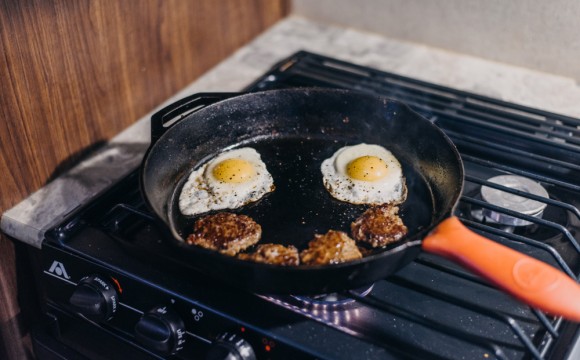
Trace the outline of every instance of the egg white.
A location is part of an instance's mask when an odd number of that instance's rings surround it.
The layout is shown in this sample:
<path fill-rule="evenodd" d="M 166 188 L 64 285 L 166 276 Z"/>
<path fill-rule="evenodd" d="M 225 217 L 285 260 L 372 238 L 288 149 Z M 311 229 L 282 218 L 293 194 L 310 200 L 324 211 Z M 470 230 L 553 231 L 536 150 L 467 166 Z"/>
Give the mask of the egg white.
<path fill-rule="evenodd" d="M 382 146 L 361 143 L 357 145 L 343 147 L 337 150 L 330 158 L 326 159 L 322 162 L 321 169 L 324 186 L 335 199 L 354 204 L 365 204 L 376 205 L 390 203 L 397 204 L 403 202 L 406 197 L 406 186 L 401 165 L 394 155 Z M 383 178 L 373 181 L 366 181 L 354 179 L 349 176 L 347 172 L 347 167 L 350 162 L 362 156 L 374 156 L 380 158 L 387 166 L 387 174 Z"/>
<path fill-rule="evenodd" d="M 196 215 L 213 210 L 230 209 L 235 209 L 260 199 L 266 194 L 274 190 L 273 178 L 267 169 L 259 154 L 255 149 L 246 147 L 223 152 L 192 172 L 183 187 L 179 199 L 179 207 L 182 214 L 187 215 Z M 245 160 L 253 166 L 256 175 L 248 181 L 241 183 L 231 183 L 223 182 L 215 178 L 212 170 L 222 161 L 233 158 Z"/>

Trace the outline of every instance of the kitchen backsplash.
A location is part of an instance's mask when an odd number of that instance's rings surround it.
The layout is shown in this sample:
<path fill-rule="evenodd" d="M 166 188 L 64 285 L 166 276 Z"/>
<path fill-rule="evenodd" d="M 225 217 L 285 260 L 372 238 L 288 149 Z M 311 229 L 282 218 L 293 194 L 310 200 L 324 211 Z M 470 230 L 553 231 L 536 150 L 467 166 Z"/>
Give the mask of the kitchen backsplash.
<path fill-rule="evenodd" d="M 496 0 L 481 1 L 471 0 L 441 0 L 437 1 L 415 0 L 320 0 L 316 1 L 302 0 L 293 0 L 293 10 L 295 14 L 323 22 L 370 31 L 393 38 L 411 41 L 448 50 L 573 78 L 580 81 L 580 66 L 578 62 L 580 55 L 580 2 L 575 0 L 542 1 L 538 0 L 514 0 L 510 1 Z"/>

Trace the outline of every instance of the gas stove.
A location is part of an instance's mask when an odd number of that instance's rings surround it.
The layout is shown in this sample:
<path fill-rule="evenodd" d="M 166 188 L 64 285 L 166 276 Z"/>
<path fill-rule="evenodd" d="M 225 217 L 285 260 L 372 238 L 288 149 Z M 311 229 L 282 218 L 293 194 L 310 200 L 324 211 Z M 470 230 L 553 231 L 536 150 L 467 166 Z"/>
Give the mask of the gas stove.
<path fill-rule="evenodd" d="M 474 275 L 441 258 L 425 254 L 395 274 L 368 287 L 335 294 L 304 296 L 253 294 L 200 275 L 189 259 L 163 240 L 167 232 L 158 226 L 140 195 L 137 170 L 46 234 L 40 254 L 39 283 L 44 285 L 42 301 L 48 324 L 34 333 L 34 345 L 39 358 L 244 359 L 312 358 L 521 359 L 573 359 L 579 356 L 578 325 L 525 306 Z M 580 228 L 580 164 L 580 120 L 504 102 L 355 65 L 311 53 L 300 52 L 280 62 L 246 89 L 250 91 L 309 86 L 347 88 L 401 100 L 442 128 L 456 144 L 465 163 L 466 179 L 464 191 L 455 214 L 470 228 L 502 244 L 549 263 L 577 280 L 580 269 L 580 250 L 578 235 Z M 54 358 L 55 346 L 70 355 Z"/>

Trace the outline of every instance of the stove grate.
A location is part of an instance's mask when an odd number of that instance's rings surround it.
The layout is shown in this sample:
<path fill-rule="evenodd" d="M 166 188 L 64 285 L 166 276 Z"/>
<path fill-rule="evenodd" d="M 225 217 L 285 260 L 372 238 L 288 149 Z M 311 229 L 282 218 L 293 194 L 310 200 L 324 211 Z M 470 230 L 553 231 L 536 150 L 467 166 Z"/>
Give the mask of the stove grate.
<path fill-rule="evenodd" d="M 468 227 L 488 237 L 558 267 L 576 280 L 580 270 L 580 248 L 576 238 L 580 224 L 580 187 L 575 180 L 580 177 L 580 166 L 576 163 L 580 155 L 580 120 L 565 116 L 502 101 L 348 63 L 307 52 L 299 52 L 275 66 L 261 78 L 247 88 L 251 91 L 291 87 L 337 87 L 386 96 L 403 102 L 441 127 L 458 147 L 466 166 L 465 189 L 456 213 Z M 387 296 L 377 294 L 378 285 L 367 297 L 349 291 L 346 295 L 365 305 L 474 345 L 489 351 L 483 357 L 494 356 L 499 359 L 526 358 L 545 359 L 555 352 L 554 345 L 562 337 L 565 321 L 520 304 L 498 292 L 496 300 L 502 304 L 476 303 L 438 289 L 420 284 L 397 274 L 382 281 L 412 290 L 429 299 L 436 299 L 501 323 L 517 338 L 519 345 L 491 338 L 488 332 L 468 330 L 402 307 Z M 534 217 L 487 203 L 477 194 L 481 185 L 548 204 L 545 212 L 560 214 L 555 219 Z M 422 255 L 412 264 L 426 267 L 436 272 L 444 273 L 471 284 L 472 290 L 482 287 L 495 292 L 493 287 L 478 277 L 450 263 Z M 550 199 L 492 183 L 486 179 L 502 174 L 515 174 L 537 181 L 548 189 Z M 485 219 L 475 219 L 468 214 L 470 208 L 485 208 L 531 222 L 531 231 L 496 226 Z M 392 347 L 392 339 L 381 341 L 370 334 L 358 334 L 387 347 Z M 410 349 L 405 355 L 412 357 L 416 348 L 413 343 L 408 343 Z M 426 352 L 436 358 L 435 352 Z"/>

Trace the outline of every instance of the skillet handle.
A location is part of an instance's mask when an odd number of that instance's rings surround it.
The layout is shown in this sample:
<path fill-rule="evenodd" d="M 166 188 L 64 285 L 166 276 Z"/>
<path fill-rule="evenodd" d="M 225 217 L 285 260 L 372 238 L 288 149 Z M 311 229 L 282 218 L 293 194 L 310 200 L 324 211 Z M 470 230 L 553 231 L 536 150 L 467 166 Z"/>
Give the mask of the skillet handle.
<path fill-rule="evenodd" d="M 169 105 L 152 115 L 151 120 L 151 142 L 154 143 L 171 127 L 177 123 L 186 116 L 207 106 L 226 99 L 236 96 L 241 95 L 241 93 L 227 93 L 200 93 L 194 94 L 179 100 Z"/>
<path fill-rule="evenodd" d="M 423 240 L 422 249 L 428 252 L 443 256 L 473 271 L 527 304 L 551 314 L 561 316 L 580 323 L 580 286 L 576 281 L 557 269 L 545 263 L 487 239 L 473 232 L 466 227 L 454 216 L 442 222 L 436 229 Z"/>

